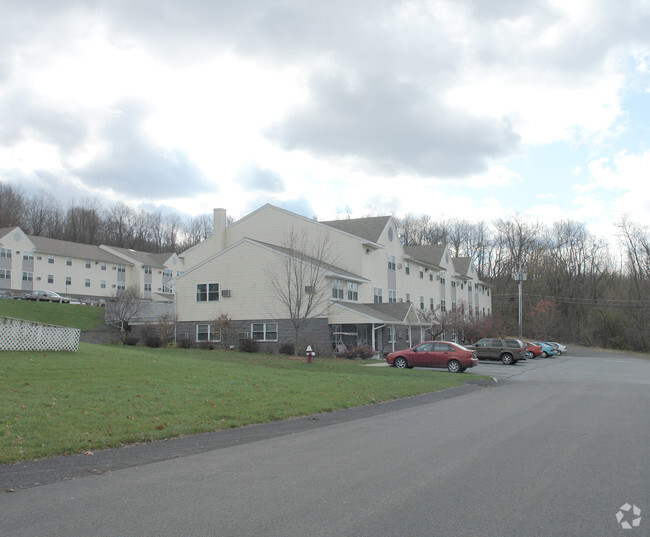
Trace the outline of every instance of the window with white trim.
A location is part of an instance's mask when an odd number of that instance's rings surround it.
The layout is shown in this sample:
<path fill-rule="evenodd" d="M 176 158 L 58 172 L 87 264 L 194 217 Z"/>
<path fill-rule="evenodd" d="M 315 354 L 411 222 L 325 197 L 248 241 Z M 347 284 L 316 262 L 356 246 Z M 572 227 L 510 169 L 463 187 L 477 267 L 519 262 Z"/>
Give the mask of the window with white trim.
<path fill-rule="evenodd" d="M 405 298 L 406 302 L 411 302 L 411 297 L 410 293 L 406 293 Z"/>
<path fill-rule="evenodd" d="M 101 289 L 105 289 L 106 287 L 106 281 L 104 280 L 100 280 L 100 287 Z"/>
<path fill-rule="evenodd" d="M 388 258 L 388 269 L 394 271 L 396 270 L 396 259 L 394 255 L 389 255 Z"/>
<path fill-rule="evenodd" d="M 72 279 L 69 275 L 68 277 L 67 275 L 65 285 L 68 286 L 70 286 L 72 283 Z"/>
<path fill-rule="evenodd" d="M 117 284 L 117 290 L 125 290 L 126 288 L 125 282 L 121 281 L 118 281 Z"/>
<path fill-rule="evenodd" d="M 147 282 L 145 283 L 144 284 L 144 291 L 147 292 L 151 292 L 152 288 L 152 284 Z"/>
<path fill-rule="evenodd" d="M 332 298 L 339 299 L 343 299 L 344 297 L 344 282 L 341 280 L 333 280 L 332 285 Z"/>
<path fill-rule="evenodd" d="M 355 282 L 348 282 L 347 285 L 347 299 L 353 301 L 358 301 L 358 284 Z"/>
<path fill-rule="evenodd" d="M 12 250 L 8 248 L 0 248 L 0 258 L 11 258 L 12 256 Z"/>
<path fill-rule="evenodd" d="M 66 266 L 72 266 L 72 258 L 68 257 L 67 259 L 66 257 Z"/>
<path fill-rule="evenodd" d="M 87 278 L 86 278 L 84 282 L 85 287 L 91 287 L 91 280 Z"/>
<path fill-rule="evenodd" d="M 430 310 L 433 311 L 434 309 L 434 299 L 432 298 L 430 298 Z"/>
<path fill-rule="evenodd" d="M 405 262 L 405 273 L 406 275 L 410 275 L 410 264 L 409 262 Z"/>
<path fill-rule="evenodd" d="M 147 274 L 152 274 L 152 267 L 150 266 L 145 266 L 144 269 L 144 273 Z"/>
<path fill-rule="evenodd" d="M 54 282 L 54 276 L 51 274 L 50 273 L 47 277 L 47 283 L 49 284 L 53 284 Z"/>
<path fill-rule="evenodd" d="M 54 257 L 53 255 L 49 255 L 48 258 L 48 263 L 50 264 L 54 264 Z"/>
<path fill-rule="evenodd" d="M 278 326 L 276 322 L 270 322 L 268 323 L 251 323 L 251 329 L 252 339 L 259 341 L 278 341 Z"/>
<path fill-rule="evenodd" d="M 388 343 L 393 343 L 395 340 L 395 327 L 391 325 L 390 325 L 386 328 L 388 328 Z"/>
<path fill-rule="evenodd" d="M 117 272 L 120 273 L 125 273 L 125 265 L 117 265 Z"/>
<path fill-rule="evenodd" d="M 23 255 L 23 260 L 28 261 L 33 261 L 34 259 L 34 253 L 32 252 L 24 252 Z"/>
<path fill-rule="evenodd" d="M 219 283 L 204 283 L 196 285 L 196 302 L 202 302 L 219 301 Z"/>
<path fill-rule="evenodd" d="M 442 312 L 446 312 L 446 301 L 441 299 L 440 304 L 440 311 Z"/>
<path fill-rule="evenodd" d="M 11 270 L 9 269 L 0 269 L 0 279 L 11 279 Z"/>
<path fill-rule="evenodd" d="M 22 281 L 26 281 L 29 282 L 33 281 L 33 272 L 23 272 L 22 275 Z"/>
<path fill-rule="evenodd" d="M 202 323 L 196 325 L 196 342 L 207 341 L 213 341 L 217 342 L 221 341 L 221 331 L 213 331 L 211 325 Z"/>
<path fill-rule="evenodd" d="M 424 296 L 420 296 L 420 309 L 423 310 L 425 309 L 425 305 Z"/>
<path fill-rule="evenodd" d="M 396 290 L 390 290 L 389 288 L 388 295 L 389 303 L 393 303 L 397 302 L 397 294 Z"/>
<path fill-rule="evenodd" d="M 90 269 L 91 267 L 91 261 L 89 260 L 85 260 L 85 267 L 86 269 Z"/>
<path fill-rule="evenodd" d="M 374 303 L 382 303 L 383 301 L 383 293 L 382 288 L 376 287 L 374 287 L 373 292 L 374 299 Z"/>

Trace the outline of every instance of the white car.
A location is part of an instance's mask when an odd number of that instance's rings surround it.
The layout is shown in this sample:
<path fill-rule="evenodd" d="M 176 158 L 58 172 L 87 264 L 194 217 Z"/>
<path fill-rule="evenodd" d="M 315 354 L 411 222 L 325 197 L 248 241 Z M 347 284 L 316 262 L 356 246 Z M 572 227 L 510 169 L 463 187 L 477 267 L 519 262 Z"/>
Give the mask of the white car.
<path fill-rule="evenodd" d="M 566 353 L 568 348 L 564 345 L 560 344 L 556 342 L 548 342 L 549 344 L 555 348 L 556 348 L 557 355 L 561 355 Z"/>

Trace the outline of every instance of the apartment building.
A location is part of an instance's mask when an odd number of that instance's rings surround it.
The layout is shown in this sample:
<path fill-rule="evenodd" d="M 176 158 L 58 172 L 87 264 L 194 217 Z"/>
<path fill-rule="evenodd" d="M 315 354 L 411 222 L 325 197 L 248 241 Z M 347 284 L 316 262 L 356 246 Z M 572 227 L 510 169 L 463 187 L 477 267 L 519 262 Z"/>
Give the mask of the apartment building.
<path fill-rule="evenodd" d="M 131 286 L 140 290 L 142 298 L 159 301 L 169 301 L 173 299 L 169 281 L 183 272 L 183 262 L 175 253 L 154 254 L 119 248 L 83 244 L 25 234 L 19 227 L 0 228 L 0 290 L 15 295 L 24 295 L 36 290 L 54 291 L 62 295 L 86 299 L 106 299 Z"/>
<path fill-rule="evenodd" d="M 277 290 L 287 268 L 287 260 L 300 252 L 300 262 L 320 272 L 326 282 L 327 305 L 306 322 L 301 336 L 313 347 L 328 353 L 338 345 L 370 346 L 377 352 L 385 352 L 413 345 L 425 339 L 427 323 L 423 321 L 422 311 L 461 311 L 467 315 L 489 315 L 491 311 L 491 286 L 479 279 L 470 258 L 452 258 L 446 245 L 403 247 L 394 220 L 391 216 L 318 222 L 270 205 L 266 205 L 226 227 L 226 210 L 214 209 L 214 235 L 180 255 L 187 270 L 174 281 L 179 337 L 195 342 L 221 340 L 213 321 L 221 315 L 228 315 L 236 325 L 239 338 L 254 338 L 272 350 L 283 343 L 294 343 L 295 338 L 287 303 Z M 318 245 L 327 245 L 315 254 Z"/>

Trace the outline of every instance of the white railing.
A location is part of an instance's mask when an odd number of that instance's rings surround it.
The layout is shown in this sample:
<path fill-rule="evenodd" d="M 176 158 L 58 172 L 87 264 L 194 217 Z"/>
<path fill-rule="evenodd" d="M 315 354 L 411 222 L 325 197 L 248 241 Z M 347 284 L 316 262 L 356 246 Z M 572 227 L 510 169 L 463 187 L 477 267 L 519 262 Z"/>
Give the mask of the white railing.
<path fill-rule="evenodd" d="M 75 352 L 78 350 L 81 331 L 74 328 L 64 327 L 4 317 L 0 317 L 0 350 L 25 351 L 71 351 Z"/>

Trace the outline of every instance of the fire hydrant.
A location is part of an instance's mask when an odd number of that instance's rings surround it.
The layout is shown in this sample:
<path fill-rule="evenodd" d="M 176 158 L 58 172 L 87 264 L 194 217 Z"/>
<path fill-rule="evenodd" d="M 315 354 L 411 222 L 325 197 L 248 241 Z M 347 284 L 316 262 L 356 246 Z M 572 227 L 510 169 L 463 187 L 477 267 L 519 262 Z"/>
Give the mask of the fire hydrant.
<path fill-rule="evenodd" d="M 316 353 L 312 350 L 311 346 L 308 346 L 306 350 L 307 363 L 312 363 L 312 357 L 315 356 Z"/>

